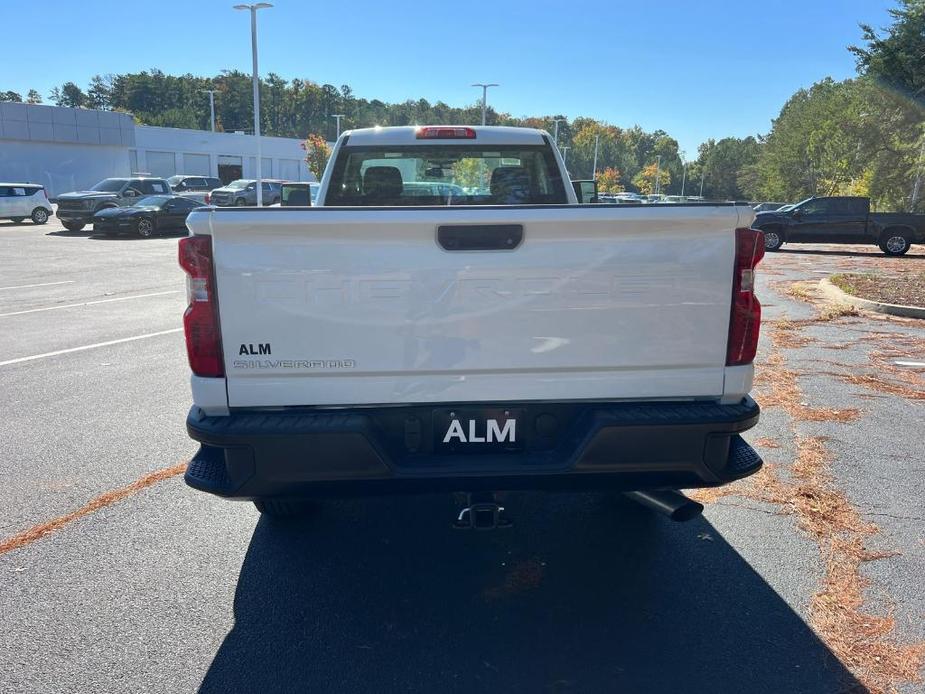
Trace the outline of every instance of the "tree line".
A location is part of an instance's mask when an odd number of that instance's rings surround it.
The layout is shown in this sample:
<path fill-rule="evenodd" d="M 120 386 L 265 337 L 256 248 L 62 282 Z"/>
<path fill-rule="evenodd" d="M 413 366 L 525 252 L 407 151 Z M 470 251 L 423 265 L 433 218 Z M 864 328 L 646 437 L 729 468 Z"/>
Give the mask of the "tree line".
<path fill-rule="evenodd" d="M 666 194 L 701 195 L 713 199 L 796 201 L 812 195 L 852 194 L 869 195 L 877 209 L 916 210 L 923 209 L 925 148 L 925 0 L 901 0 L 891 12 L 892 24 L 882 33 L 862 24 L 864 46 L 848 48 L 857 59 L 858 76 L 841 82 L 828 78 L 795 93 L 786 103 L 767 134 L 738 138 L 711 139 L 701 144 L 695 157 L 685 162 L 677 141 L 663 130 L 647 131 L 637 126 L 626 128 L 588 117 L 569 119 L 561 114 L 519 117 L 488 107 L 487 124 L 543 128 L 554 133 L 558 120 L 558 142 L 573 178 L 590 178 L 596 171 L 600 187 L 605 192 L 631 191 L 649 193 L 657 189 Z M 155 70 L 93 77 L 84 89 L 70 81 L 54 89 L 48 99 L 60 106 L 117 110 L 132 113 L 140 124 L 199 129 L 211 127 L 207 89 L 215 92 L 216 130 L 253 132 L 251 75 L 238 71 L 225 71 L 213 77 L 168 74 Z M 343 114 L 341 128 L 418 124 L 479 124 L 482 110 L 477 102 L 460 108 L 423 99 L 394 103 L 357 97 L 349 85 L 319 84 L 306 78 L 287 80 L 272 72 L 260 81 L 262 133 L 285 137 L 335 139 L 335 114 Z M 19 93 L 0 91 L 0 100 L 42 103 L 41 95 L 31 89 L 24 99 Z"/>

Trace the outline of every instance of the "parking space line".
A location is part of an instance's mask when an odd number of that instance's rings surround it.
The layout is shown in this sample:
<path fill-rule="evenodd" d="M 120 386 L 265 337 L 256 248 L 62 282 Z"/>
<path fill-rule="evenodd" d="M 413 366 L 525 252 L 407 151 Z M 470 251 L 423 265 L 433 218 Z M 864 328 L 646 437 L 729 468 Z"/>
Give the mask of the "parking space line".
<path fill-rule="evenodd" d="M 62 528 L 79 519 L 136 494 L 140 491 L 161 481 L 177 476 L 185 471 L 188 463 L 184 462 L 174 466 L 157 470 L 142 477 L 126 486 L 102 494 L 76 510 L 25 530 L 10 537 L 0 541 L 0 555 L 28 545 Z"/>
<path fill-rule="evenodd" d="M 184 290 L 168 290 L 170 291 L 159 292 L 133 296 L 121 297 L 71 304 L 50 306 L 0 314 L 0 318 L 27 314 L 32 313 L 86 306 L 137 299 L 181 293 Z"/>
<path fill-rule="evenodd" d="M 76 352 L 83 351 L 118 344 L 181 332 L 182 328 L 173 329 L 124 338 L 82 346 L 64 349 L 46 353 L 17 358 L 4 361 L 0 361 L 0 367 L 35 360 Z"/>
<path fill-rule="evenodd" d="M 13 286 L 0 287 L 0 291 L 7 290 L 40 287 L 59 285 L 72 283 L 76 282 L 73 280 L 66 281 L 62 281 L 42 283 Z"/>

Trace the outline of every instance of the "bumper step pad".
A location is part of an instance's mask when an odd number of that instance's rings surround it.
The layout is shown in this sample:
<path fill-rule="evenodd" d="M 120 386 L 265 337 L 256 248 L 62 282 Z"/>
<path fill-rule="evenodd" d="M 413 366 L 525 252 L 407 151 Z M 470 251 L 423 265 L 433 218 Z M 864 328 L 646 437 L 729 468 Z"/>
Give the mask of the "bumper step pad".
<path fill-rule="evenodd" d="M 227 473 L 224 450 L 208 446 L 202 446 L 190 462 L 184 477 L 185 482 L 192 487 L 207 492 L 220 495 L 224 492 L 228 492 L 232 486 Z"/>
<path fill-rule="evenodd" d="M 725 470 L 726 475 L 731 478 L 740 478 L 745 477 L 754 473 L 762 466 L 763 462 L 759 454 L 739 435 L 731 437 L 729 454 Z"/>

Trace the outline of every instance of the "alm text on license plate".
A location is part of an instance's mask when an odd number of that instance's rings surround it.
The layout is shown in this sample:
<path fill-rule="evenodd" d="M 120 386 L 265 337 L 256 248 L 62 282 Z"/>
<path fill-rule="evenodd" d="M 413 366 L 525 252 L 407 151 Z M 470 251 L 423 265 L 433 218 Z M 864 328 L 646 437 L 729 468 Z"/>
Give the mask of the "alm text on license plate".
<path fill-rule="evenodd" d="M 496 453 L 508 451 L 519 451 L 523 449 L 523 431 L 517 429 L 522 419 L 523 410 L 507 408 L 460 408 L 435 410 L 433 414 L 434 448 L 440 452 L 469 453 Z"/>

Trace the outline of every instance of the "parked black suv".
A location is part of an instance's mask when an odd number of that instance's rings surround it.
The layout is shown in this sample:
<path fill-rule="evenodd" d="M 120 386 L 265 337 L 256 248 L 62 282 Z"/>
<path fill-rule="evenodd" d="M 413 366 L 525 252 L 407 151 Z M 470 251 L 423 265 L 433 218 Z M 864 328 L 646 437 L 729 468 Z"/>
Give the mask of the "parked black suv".
<path fill-rule="evenodd" d="M 65 193 L 57 197 L 56 216 L 61 220 L 64 227 L 71 231 L 79 231 L 87 224 L 92 222 L 94 213 L 107 208 L 118 207 L 131 205 L 140 198 L 149 195 L 164 195 L 172 193 L 166 179 L 146 177 L 130 177 L 128 178 L 108 178 L 101 181 L 87 191 Z"/>
<path fill-rule="evenodd" d="M 904 255 L 914 243 L 925 243 L 925 214 L 897 213 L 870 213 L 870 200 L 865 197 L 843 196 L 839 197 L 814 197 L 776 211 L 758 213 L 752 226 L 764 232 L 766 251 L 777 251 L 785 242 L 806 243 L 866 244 L 877 245 L 885 254 L 896 256 Z"/>
<path fill-rule="evenodd" d="M 174 193 L 195 192 L 208 192 L 220 187 L 223 185 L 220 179 L 214 177 L 210 177 L 191 175 L 176 175 L 165 179 Z"/>

